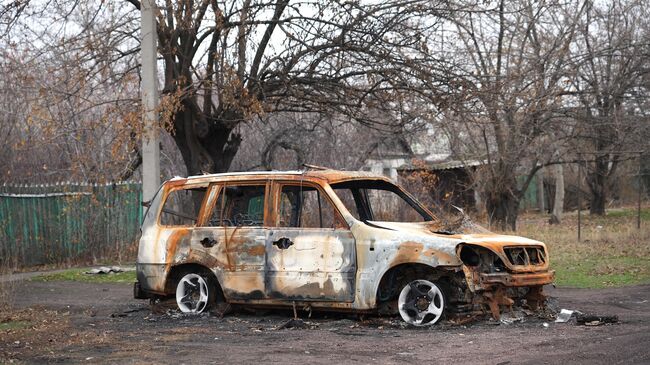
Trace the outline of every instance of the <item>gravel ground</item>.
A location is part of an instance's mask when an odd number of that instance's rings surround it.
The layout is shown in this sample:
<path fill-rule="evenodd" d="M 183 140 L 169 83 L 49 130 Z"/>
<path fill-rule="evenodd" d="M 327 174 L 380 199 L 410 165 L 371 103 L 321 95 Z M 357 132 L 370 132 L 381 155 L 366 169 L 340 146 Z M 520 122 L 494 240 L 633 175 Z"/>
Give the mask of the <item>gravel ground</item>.
<path fill-rule="evenodd" d="M 330 313 L 316 313 L 309 319 L 304 314 L 301 328 L 278 329 L 292 317 L 291 311 L 272 311 L 253 313 L 238 311 L 221 318 L 217 315 L 185 316 L 161 306 L 151 307 L 148 302 L 132 299 L 131 286 L 123 284 L 93 284 L 73 282 L 41 282 L 17 281 L 15 285 L 13 310 L 0 312 L 0 341 L 0 362 L 51 363 L 197 363 L 232 363 L 333 364 L 337 363 L 386 364 L 413 362 L 432 363 L 517 364 L 556 364 L 560 363 L 611 364 L 650 363 L 650 285 L 608 289 L 578 289 L 560 288 L 547 290 L 558 307 L 605 315 L 617 315 L 620 320 L 616 325 L 582 326 L 571 323 L 555 323 L 551 320 L 533 317 L 510 324 L 481 320 L 465 325 L 445 323 L 425 329 L 405 327 L 399 319 L 370 317 L 360 319 L 356 317 Z"/>

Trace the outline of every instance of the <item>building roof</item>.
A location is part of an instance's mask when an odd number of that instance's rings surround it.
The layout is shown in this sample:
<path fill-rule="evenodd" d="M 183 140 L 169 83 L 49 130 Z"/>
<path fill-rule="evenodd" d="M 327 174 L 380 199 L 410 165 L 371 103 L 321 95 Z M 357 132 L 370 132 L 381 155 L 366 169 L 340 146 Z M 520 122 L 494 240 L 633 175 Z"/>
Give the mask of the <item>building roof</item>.
<path fill-rule="evenodd" d="M 421 169 L 426 166 L 429 169 L 435 171 L 454 169 L 463 168 L 473 167 L 482 165 L 487 164 L 487 161 L 475 160 L 468 160 L 464 161 L 458 160 L 450 160 L 448 161 L 440 161 L 436 162 L 424 161 L 422 165 L 415 165 L 412 163 L 406 164 L 400 167 L 399 170 L 417 170 Z"/>

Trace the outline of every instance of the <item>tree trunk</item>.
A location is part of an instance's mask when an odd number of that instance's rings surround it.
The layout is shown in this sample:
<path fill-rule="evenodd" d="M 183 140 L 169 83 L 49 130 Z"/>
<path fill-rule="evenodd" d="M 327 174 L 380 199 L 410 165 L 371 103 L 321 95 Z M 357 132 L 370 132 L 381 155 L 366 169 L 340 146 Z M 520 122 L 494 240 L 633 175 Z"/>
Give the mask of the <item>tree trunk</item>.
<path fill-rule="evenodd" d="M 215 173 L 228 171 L 241 143 L 241 136 L 235 131 L 235 127 L 229 127 L 227 123 L 218 120 L 211 123 L 199 120 L 190 108 L 183 108 L 175 114 L 175 123 L 174 140 L 180 151 L 187 169 L 188 176 L 206 173 Z"/>
<path fill-rule="evenodd" d="M 486 199 L 486 208 L 489 220 L 491 226 L 496 226 L 501 230 L 516 230 L 516 222 L 518 214 L 519 200 L 508 191 L 501 191 L 499 192 L 488 192 Z"/>
<path fill-rule="evenodd" d="M 591 194 L 590 209 L 590 215 L 605 215 L 606 196 L 604 192 L 600 189 L 596 191 L 592 190 Z"/>
<path fill-rule="evenodd" d="M 540 169 L 537 174 L 537 182 L 536 180 L 537 188 L 537 202 L 540 213 L 545 213 L 546 209 L 545 199 L 544 182 L 544 174 L 542 169 Z"/>
<path fill-rule="evenodd" d="M 590 214 L 595 215 L 605 215 L 605 208 L 607 196 L 608 180 L 609 173 L 608 169 L 609 159 L 607 155 L 596 156 L 594 172 L 590 173 L 587 179 L 591 194 L 590 210 Z"/>
<path fill-rule="evenodd" d="M 554 166 L 555 193 L 552 213 L 550 221 L 551 224 L 561 224 L 563 212 L 565 191 L 564 181 L 563 168 L 562 164 L 558 164 Z"/>
<path fill-rule="evenodd" d="M 483 202 L 483 200 L 478 188 L 475 187 L 473 191 L 474 198 L 475 202 L 475 208 L 479 216 L 483 214 L 485 211 L 485 205 Z"/>

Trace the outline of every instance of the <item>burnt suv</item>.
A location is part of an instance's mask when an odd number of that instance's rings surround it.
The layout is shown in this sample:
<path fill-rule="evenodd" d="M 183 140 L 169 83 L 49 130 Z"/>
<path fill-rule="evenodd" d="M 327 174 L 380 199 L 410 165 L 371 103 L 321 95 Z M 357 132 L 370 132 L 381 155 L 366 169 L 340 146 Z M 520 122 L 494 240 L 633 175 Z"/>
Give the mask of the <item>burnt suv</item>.
<path fill-rule="evenodd" d="M 174 296 L 180 311 L 200 313 L 219 303 L 255 306 L 296 306 L 307 309 L 345 310 L 359 312 L 377 311 L 399 313 L 406 323 L 418 326 L 431 325 L 439 321 L 445 312 L 462 313 L 486 312 L 499 319 L 501 310 L 517 303 L 534 309 L 544 303 L 543 285 L 554 281 L 554 272 L 550 270 L 547 249 L 543 243 L 522 237 L 494 234 L 471 225 L 443 223 L 405 191 L 385 177 L 368 173 L 328 170 L 230 173 L 177 178 L 165 182 L 151 202 L 143 221 L 137 261 L 137 281 L 134 287 L 134 296 L 141 299 Z"/>

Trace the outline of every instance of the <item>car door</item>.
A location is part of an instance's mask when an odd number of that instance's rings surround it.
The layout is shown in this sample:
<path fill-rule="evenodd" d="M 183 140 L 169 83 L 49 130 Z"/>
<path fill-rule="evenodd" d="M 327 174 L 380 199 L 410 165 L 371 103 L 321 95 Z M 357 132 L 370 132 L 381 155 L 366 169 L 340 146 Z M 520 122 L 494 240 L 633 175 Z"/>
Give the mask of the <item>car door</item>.
<path fill-rule="evenodd" d="M 222 289 L 226 297 L 230 300 L 264 299 L 266 296 L 264 276 L 265 256 L 265 245 L 270 232 L 264 223 L 267 203 L 267 181 L 258 182 L 230 183 L 221 183 L 214 186 L 212 191 L 215 195 L 208 213 L 209 218 L 199 227 L 195 228 L 193 234 L 194 256 L 200 256 L 197 251 L 201 251 L 209 265 L 217 270 L 220 277 Z"/>
<path fill-rule="evenodd" d="M 355 240 L 349 228 L 329 198 L 317 184 L 297 182 L 274 182 L 273 187 L 274 200 L 272 225 L 266 245 L 266 291 L 269 298 L 308 301 L 331 301 L 352 302 L 354 297 L 356 266 Z"/>

